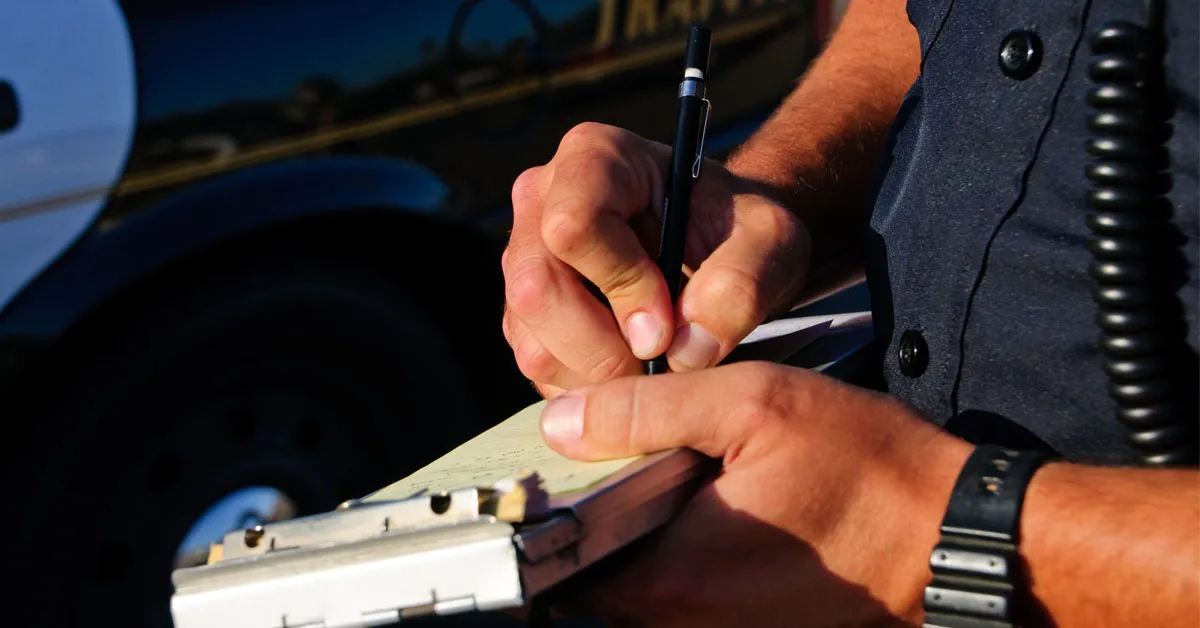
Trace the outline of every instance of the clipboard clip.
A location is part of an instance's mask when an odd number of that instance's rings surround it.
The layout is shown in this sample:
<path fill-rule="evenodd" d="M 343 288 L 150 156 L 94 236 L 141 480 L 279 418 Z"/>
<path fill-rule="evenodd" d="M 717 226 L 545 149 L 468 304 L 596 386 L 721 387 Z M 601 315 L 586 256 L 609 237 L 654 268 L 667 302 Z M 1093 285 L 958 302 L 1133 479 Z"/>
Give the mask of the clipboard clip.
<path fill-rule="evenodd" d="M 208 565 L 174 570 L 171 610 L 175 628 L 359 628 L 396 623 L 413 617 L 513 608 L 532 602 L 558 583 L 671 520 L 707 475 L 712 462 L 691 450 L 679 449 L 648 455 L 581 492 L 563 495 L 534 516 L 504 519 L 504 489 L 468 488 L 389 501 L 355 500 L 332 512 L 230 532 L 211 552 Z"/>

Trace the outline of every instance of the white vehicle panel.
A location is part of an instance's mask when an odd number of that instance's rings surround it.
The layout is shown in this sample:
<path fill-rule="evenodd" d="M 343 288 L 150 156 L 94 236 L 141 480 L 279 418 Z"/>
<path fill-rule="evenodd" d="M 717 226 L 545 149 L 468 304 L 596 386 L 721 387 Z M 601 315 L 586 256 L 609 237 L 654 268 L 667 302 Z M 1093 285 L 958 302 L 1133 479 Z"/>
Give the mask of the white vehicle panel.
<path fill-rule="evenodd" d="M 17 96 L 20 118 L 16 127 L 0 134 L 0 307 L 8 303 L 26 284 L 49 265 L 92 224 L 121 175 L 135 131 L 136 105 L 133 53 L 124 17 L 116 0 L 3 0 L 0 4 L 0 80 L 10 83 Z"/>

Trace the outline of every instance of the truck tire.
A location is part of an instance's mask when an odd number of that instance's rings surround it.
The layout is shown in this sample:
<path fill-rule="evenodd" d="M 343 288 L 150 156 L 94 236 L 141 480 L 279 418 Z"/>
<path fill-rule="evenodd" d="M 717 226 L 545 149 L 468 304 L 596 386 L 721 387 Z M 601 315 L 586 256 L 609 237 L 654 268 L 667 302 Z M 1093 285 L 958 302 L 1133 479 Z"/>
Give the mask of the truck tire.
<path fill-rule="evenodd" d="M 33 611 L 37 625 L 169 627 L 170 576 L 180 543 L 203 512 L 225 496 L 245 487 L 270 487 L 286 496 L 299 515 L 329 510 L 342 500 L 363 495 L 401 477 L 477 433 L 455 361 L 441 331 L 386 280 L 367 269 L 336 261 L 303 261 L 282 257 L 210 273 L 172 288 L 166 298 L 132 315 L 78 351 L 41 398 L 51 399 L 32 440 L 24 444 L 19 474 L 8 480 L 22 497 L 16 538 L 40 540 L 18 544 L 31 570 L 29 599 L 20 605 Z"/>

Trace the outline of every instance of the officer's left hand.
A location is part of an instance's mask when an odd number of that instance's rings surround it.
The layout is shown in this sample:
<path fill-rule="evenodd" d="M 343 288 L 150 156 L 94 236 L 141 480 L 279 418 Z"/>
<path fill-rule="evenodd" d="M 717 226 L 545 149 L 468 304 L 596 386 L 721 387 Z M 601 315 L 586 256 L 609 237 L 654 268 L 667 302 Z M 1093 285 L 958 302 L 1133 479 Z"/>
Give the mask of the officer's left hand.
<path fill-rule="evenodd" d="M 635 550 L 619 568 L 580 589 L 584 611 L 625 624 L 664 626 L 838 626 L 919 622 L 922 590 L 929 577 L 928 559 L 954 482 L 971 446 L 945 433 L 895 398 L 857 388 L 806 370 L 763 363 L 742 363 L 689 373 L 631 377 L 577 389 L 553 400 L 542 414 L 542 435 L 550 446 L 568 457 L 595 460 L 690 446 L 722 462 L 721 474 L 699 491 L 675 521 Z"/>

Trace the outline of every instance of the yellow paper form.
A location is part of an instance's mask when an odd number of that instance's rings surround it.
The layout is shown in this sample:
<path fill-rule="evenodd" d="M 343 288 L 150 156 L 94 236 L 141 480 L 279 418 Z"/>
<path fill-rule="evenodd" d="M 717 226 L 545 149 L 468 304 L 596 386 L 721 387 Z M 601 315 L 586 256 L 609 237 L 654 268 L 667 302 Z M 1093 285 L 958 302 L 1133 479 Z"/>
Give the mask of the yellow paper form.
<path fill-rule="evenodd" d="M 407 477 L 368 496 L 365 501 L 404 499 L 424 490 L 433 493 L 471 487 L 489 487 L 503 480 L 516 478 L 526 472 L 536 472 L 540 479 L 542 489 L 550 495 L 558 495 L 586 488 L 612 474 L 639 458 L 635 457 L 597 462 L 573 461 L 558 454 L 545 445 L 539 430 L 539 419 L 545 403 L 544 399 L 524 409 Z"/>

